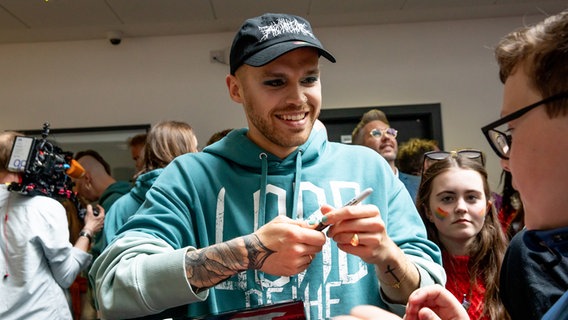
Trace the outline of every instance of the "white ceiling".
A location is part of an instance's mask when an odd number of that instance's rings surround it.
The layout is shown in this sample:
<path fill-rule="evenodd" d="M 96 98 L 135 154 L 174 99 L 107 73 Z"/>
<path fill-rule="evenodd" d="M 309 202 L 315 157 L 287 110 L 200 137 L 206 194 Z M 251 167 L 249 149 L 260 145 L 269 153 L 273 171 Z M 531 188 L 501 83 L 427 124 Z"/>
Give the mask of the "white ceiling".
<path fill-rule="evenodd" d="M 393 23 L 483 18 L 532 15 L 549 15 L 568 8 L 568 2 L 556 0 L 0 0 L 0 43 L 102 39 L 106 38 L 109 31 L 114 30 L 122 32 L 124 38 L 135 37 L 225 32 L 235 32 L 244 19 L 267 12 L 284 12 L 304 16 L 316 27 Z"/>

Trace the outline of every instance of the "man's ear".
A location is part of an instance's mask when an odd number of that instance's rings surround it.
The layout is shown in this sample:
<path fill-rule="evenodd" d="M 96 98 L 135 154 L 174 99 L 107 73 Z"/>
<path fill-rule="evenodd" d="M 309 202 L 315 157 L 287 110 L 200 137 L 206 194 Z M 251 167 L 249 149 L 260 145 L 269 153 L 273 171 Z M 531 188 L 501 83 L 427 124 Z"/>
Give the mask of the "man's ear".
<path fill-rule="evenodd" d="M 85 172 L 84 176 L 81 178 L 83 179 L 88 183 L 92 183 L 92 177 L 90 173 L 91 172 Z"/>
<path fill-rule="evenodd" d="M 228 74 L 226 78 L 226 82 L 228 89 L 230 97 L 232 100 L 238 103 L 242 103 L 243 101 L 241 93 L 240 83 L 239 78 L 238 80 L 236 76 Z"/>

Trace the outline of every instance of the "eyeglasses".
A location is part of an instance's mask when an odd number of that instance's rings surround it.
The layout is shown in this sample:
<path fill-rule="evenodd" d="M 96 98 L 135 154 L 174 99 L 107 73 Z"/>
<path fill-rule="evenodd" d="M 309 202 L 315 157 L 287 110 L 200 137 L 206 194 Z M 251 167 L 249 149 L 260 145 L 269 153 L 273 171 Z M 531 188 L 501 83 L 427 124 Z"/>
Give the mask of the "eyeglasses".
<path fill-rule="evenodd" d="M 380 138 L 385 134 L 392 137 L 392 138 L 396 138 L 398 133 L 398 132 L 396 129 L 392 128 L 388 128 L 384 129 L 374 129 L 370 131 L 370 135 L 375 138 Z"/>
<path fill-rule="evenodd" d="M 423 168 L 424 173 L 433 162 L 440 161 L 444 160 L 450 157 L 456 158 L 459 156 L 478 161 L 481 165 L 485 166 L 485 158 L 483 152 L 473 149 L 464 149 L 456 151 L 432 151 L 424 153 Z"/>
<path fill-rule="evenodd" d="M 492 148 L 500 158 L 507 160 L 509 159 L 509 154 L 512 143 L 512 135 L 496 129 L 509 122 L 519 118 L 536 107 L 546 104 L 559 99 L 568 98 L 568 92 L 561 92 L 563 93 L 556 94 L 530 105 L 520 109 L 504 117 L 485 126 L 481 129 Z"/>

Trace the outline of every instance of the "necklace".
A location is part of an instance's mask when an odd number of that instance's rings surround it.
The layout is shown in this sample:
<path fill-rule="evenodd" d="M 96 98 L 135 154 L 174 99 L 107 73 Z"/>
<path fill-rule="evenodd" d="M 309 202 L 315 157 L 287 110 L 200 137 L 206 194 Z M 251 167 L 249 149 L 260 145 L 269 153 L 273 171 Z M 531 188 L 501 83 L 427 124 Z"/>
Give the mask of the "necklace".
<path fill-rule="evenodd" d="M 462 307 L 466 310 L 468 310 L 471 305 L 471 303 L 468 299 L 467 301 L 467 294 L 463 294 L 462 302 L 461 303 Z"/>
<path fill-rule="evenodd" d="M 463 288 L 459 285 L 458 276 L 464 274 L 462 273 L 467 272 L 467 267 L 462 271 L 464 264 L 467 266 L 467 260 L 465 261 L 456 256 L 452 256 L 447 253 L 446 258 L 449 263 L 446 263 L 450 270 L 445 270 L 452 275 L 452 277 L 454 288 L 454 295 L 457 297 L 462 294 L 461 304 L 464 309 L 467 310 L 471 307 L 471 301 L 467 298 L 471 296 L 472 292 L 472 288 L 468 278 L 466 278 L 468 284 L 468 289 Z M 467 293 L 461 293 L 467 290 Z"/>

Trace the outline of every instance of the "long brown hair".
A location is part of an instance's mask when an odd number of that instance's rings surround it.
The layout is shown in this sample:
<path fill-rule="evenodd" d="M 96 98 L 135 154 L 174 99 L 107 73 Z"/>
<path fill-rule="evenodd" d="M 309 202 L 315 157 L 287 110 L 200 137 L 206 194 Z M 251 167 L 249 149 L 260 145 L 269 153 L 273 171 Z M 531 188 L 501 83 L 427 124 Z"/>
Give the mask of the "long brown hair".
<path fill-rule="evenodd" d="M 144 149 L 144 166 L 142 170 L 137 176 L 143 173 L 156 169 L 165 167 L 178 156 L 186 153 L 197 152 L 197 140 L 191 126 L 185 122 L 175 121 L 161 121 L 154 125 L 150 130 L 147 136 L 146 143 Z"/>
<path fill-rule="evenodd" d="M 468 249 L 469 255 L 469 268 L 470 286 L 475 287 L 479 276 L 483 279 L 485 287 L 484 306 L 483 314 L 488 315 L 490 319 L 508 319 L 508 315 L 499 298 L 499 275 L 503 258 L 507 247 L 507 241 L 500 224 L 495 208 L 491 205 L 486 215 L 484 223 L 475 240 Z M 483 179 L 485 197 L 488 201 L 491 196 L 487 172 L 482 164 L 478 161 L 457 155 L 433 163 L 423 174 L 418 192 L 416 205 L 427 230 L 428 238 L 435 243 L 444 251 L 446 250 L 440 240 L 437 228 L 427 217 L 430 196 L 433 188 L 433 183 L 436 177 L 451 168 L 458 168 L 477 171 Z"/>

